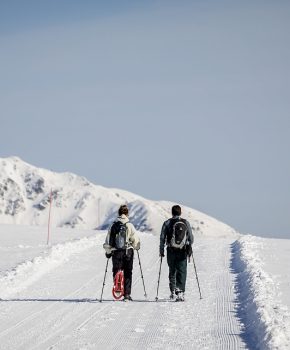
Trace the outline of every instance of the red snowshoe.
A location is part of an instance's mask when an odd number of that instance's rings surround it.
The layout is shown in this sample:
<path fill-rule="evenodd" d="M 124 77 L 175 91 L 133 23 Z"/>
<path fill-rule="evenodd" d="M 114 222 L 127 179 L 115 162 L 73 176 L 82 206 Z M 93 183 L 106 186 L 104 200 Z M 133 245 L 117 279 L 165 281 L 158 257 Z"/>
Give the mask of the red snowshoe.
<path fill-rule="evenodd" d="M 114 299 L 119 300 L 124 294 L 124 274 L 122 270 L 119 270 L 116 274 L 114 279 L 114 283 L 113 287 L 112 292 Z"/>

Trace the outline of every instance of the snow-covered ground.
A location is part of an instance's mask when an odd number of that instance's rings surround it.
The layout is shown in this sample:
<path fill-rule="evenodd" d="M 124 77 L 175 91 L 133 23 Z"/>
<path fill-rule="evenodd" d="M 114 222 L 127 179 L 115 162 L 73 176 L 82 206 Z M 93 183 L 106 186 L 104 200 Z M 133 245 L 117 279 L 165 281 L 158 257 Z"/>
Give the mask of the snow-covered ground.
<path fill-rule="evenodd" d="M 290 269 L 290 240 L 280 239 L 268 239 L 247 235 L 242 237 L 232 245 L 233 254 L 232 265 L 233 270 L 237 273 L 237 278 L 236 289 L 239 301 L 239 308 L 238 313 L 240 318 L 245 324 L 245 335 L 254 348 L 261 349 L 290 349 L 290 277 L 289 273 Z"/>
<path fill-rule="evenodd" d="M 159 265 L 158 248 L 158 237 L 141 232 L 142 247 L 140 254 L 148 300 L 145 299 L 138 261 L 135 257 L 134 270 L 133 303 L 113 302 L 111 291 L 111 271 L 108 272 L 103 304 L 99 302 L 106 261 L 102 247 L 106 232 L 96 231 L 58 230 L 52 232 L 52 247 L 45 247 L 46 233 L 42 228 L 1 225 L 1 250 L 5 255 L 4 265 L 1 262 L 0 296 L 2 300 L 0 304 L 0 349 L 113 349 L 118 347 L 130 349 L 187 348 L 230 349 L 243 347 L 243 341 L 239 335 L 241 331 L 239 322 L 234 313 L 233 275 L 229 271 L 230 257 L 230 244 L 234 238 L 197 238 L 195 247 L 196 261 L 203 297 L 200 301 L 192 263 L 188 266 L 187 301 L 182 304 L 167 301 L 169 294 L 167 277 L 168 271 L 165 261 L 162 267 L 159 302 L 155 301 Z M 75 236 L 68 240 L 69 231 Z M 109 264 L 111 270 L 111 260 Z"/>
<path fill-rule="evenodd" d="M 289 241 L 272 240 L 249 236 L 232 236 L 215 238 L 196 235 L 194 255 L 203 298 L 200 301 L 193 263 L 189 263 L 186 297 L 185 303 L 169 302 L 168 271 L 166 260 L 162 265 L 159 300 L 155 301 L 160 260 L 158 254 L 158 237 L 147 233 L 140 233 L 142 245 L 140 255 L 147 294 L 145 298 L 138 260 L 135 255 L 132 296 L 135 301 L 127 303 L 113 300 L 111 292 L 112 281 L 110 260 L 102 304 L 99 302 L 105 269 L 106 261 L 102 247 L 105 231 L 84 231 L 68 229 L 54 229 L 51 233 L 51 246 L 46 246 L 46 228 L 39 227 L 0 225 L 0 272 L 0 349 L 123 349 L 267 349 L 289 349 L 289 285 Z"/>

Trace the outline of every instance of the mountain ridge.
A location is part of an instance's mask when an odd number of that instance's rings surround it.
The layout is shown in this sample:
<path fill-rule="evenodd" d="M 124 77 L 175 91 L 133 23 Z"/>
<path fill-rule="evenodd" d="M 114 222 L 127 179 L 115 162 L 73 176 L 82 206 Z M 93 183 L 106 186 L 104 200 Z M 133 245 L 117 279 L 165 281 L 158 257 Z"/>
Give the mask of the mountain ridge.
<path fill-rule="evenodd" d="M 66 227 L 86 229 L 107 229 L 116 216 L 117 208 L 126 202 L 130 209 L 130 220 L 139 231 L 147 231 L 158 234 L 164 220 L 170 217 L 171 206 L 176 203 L 168 201 L 154 201 L 124 190 L 113 188 L 108 188 L 93 184 L 84 177 L 68 172 L 58 173 L 42 168 L 38 168 L 22 160 L 18 157 L 0 158 L 0 223 L 9 224 L 40 225 L 47 225 L 50 200 L 50 195 L 52 195 L 51 225 L 55 227 Z M 235 230 L 229 226 L 205 214 L 181 204 L 183 211 L 183 216 L 189 220 L 195 232 L 212 236 L 225 236 L 229 234 L 236 234 Z"/>

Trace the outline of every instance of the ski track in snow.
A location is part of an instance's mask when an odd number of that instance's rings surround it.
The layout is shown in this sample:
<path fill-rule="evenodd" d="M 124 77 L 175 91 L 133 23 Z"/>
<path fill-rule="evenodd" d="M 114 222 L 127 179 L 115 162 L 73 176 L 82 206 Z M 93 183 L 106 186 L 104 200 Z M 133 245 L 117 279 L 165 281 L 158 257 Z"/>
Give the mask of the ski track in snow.
<path fill-rule="evenodd" d="M 231 245 L 233 238 L 222 239 L 204 238 L 198 239 L 194 247 L 195 260 L 203 298 L 200 300 L 192 262 L 188 266 L 188 273 L 186 299 L 184 303 L 169 302 L 168 269 L 165 258 L 163 262 L 160 282 L 159 301 L 155 302 L 156 291 L 160 260 L 158 256 L 158 238 L 148 234 L 141 234 L 142 247 L 140 255 L 146 288 L 149 299 L 145 300 L 137 255 L 135 255 L 132 294 L 134 302 L 113 301 L 111 291 L 112 284 L 111 261 L 108 270 L 102 304 L 99 301 L 106 263 L 102 246 L 105 234 L 99 234 L 95 236 L 53 246 L 48 254 L 34 259 L 17 267 L 14 272 L 1 278 L 0 296 L 4 299 L 0 303 L 0 350 L 62 349 L 198 349 L 223 350 L 246 349 L 241 336 L 241 326 L 236 316 L 233 282 L 234 276 L 230 271 Z"/>

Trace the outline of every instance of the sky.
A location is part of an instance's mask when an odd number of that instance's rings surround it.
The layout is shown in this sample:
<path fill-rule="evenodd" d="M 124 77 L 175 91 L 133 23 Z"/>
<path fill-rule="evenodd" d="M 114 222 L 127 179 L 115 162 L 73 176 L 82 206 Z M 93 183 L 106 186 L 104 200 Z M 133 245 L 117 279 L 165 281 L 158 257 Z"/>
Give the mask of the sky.
<path fill-rule="evenodd" d="M 124 189 L 154 200 L 170 200 L 202 211 L 232 226 L 240 232 L 269 237 L 290 237 L 289 163 L 290 135 L 290 2 L 281 0 L 220 0 L 184 0 L 94 1 L 52 0 L 48 1 L 30 0 L 0 1 L 0 157 L 17 156 L 34 165 L 59 172 L 68 171 L 84 176 L 95 184 Z"/>

